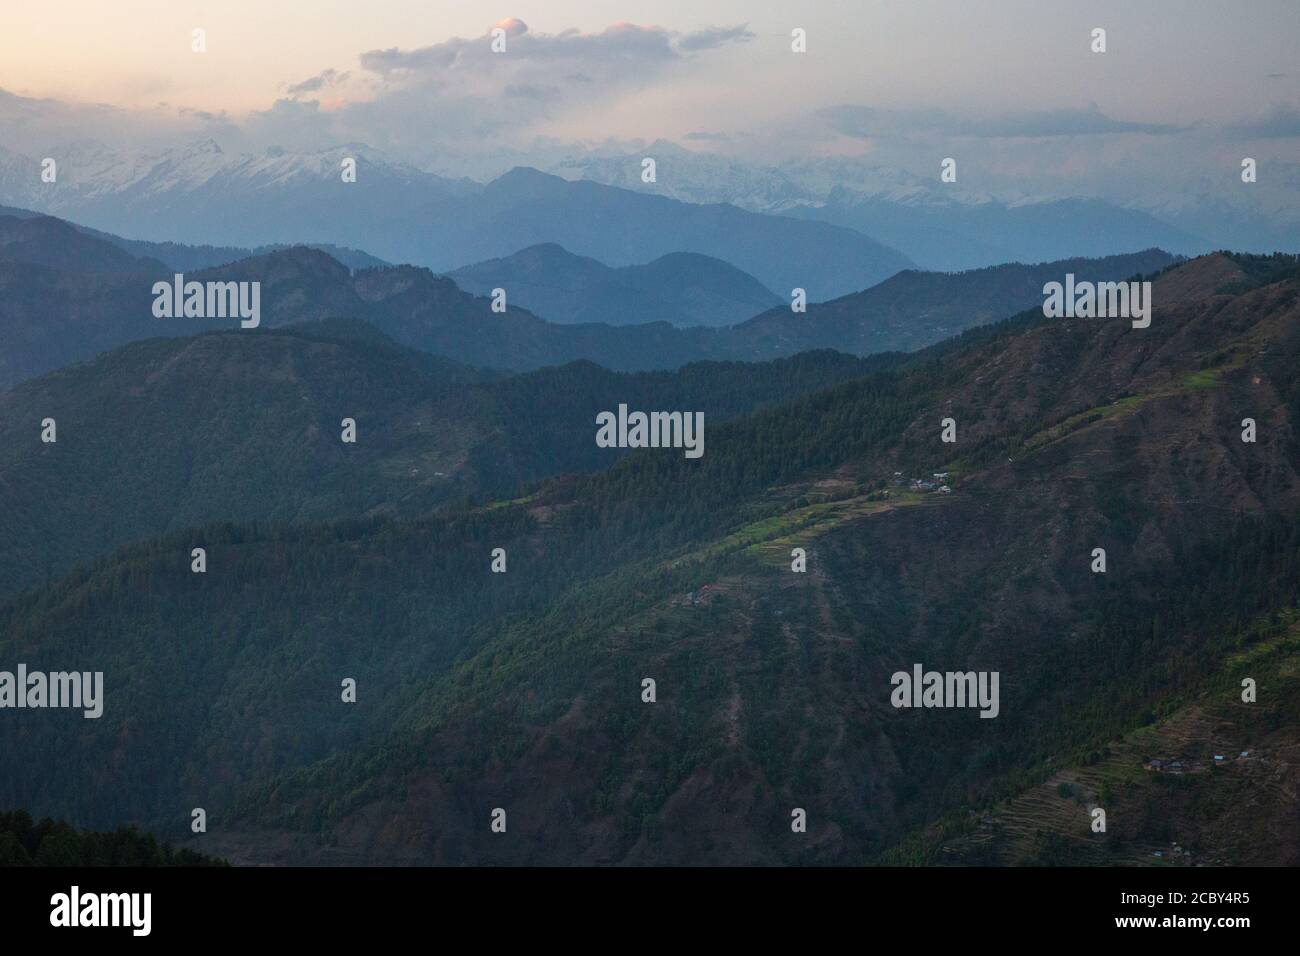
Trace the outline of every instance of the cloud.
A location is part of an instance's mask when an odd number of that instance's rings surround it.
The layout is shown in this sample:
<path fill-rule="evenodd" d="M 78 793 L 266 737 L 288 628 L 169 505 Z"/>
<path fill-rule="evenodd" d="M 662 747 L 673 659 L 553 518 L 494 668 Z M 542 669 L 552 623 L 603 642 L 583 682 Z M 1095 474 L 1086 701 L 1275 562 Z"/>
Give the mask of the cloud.
<path fill-rule="evenodd" d="M 919 133 L 987 139 L 1018 138 L 1041 138 L 1141 133 L 1152 135 L 1163 135 L 1181 132 L 1187 128 L 1164 124 L 1130 122 L 1106 116 L 1094 103 L 1083 109 L 1067 108 L 1043 111 L 1028 111 L 981 117 L 956 115 L 944 110 L 884 110 L 858 105 L 845 104 L 823 109 L 817 114 L 835 131 L 846 136 L 863 139 Z"/>
<path fill-rule="evenodd" d="M 410 50 L 395 48 L 366 51 L 359 56 L 362 69 L 387 77 L 397 73 L 432 74 L 456 72 L 463 74 L 474 72 L 483 73 L 500 69 L 525 69 L 531 64 L 566 61 L 585 66 L 587 73 L 604 65 L 672 59 L 677 55 L 673 47 L 673 34 L 659 27 L 644 27 L 628 23 L 617 23 L 598 33 L 587 34 L 574 29 L 551 35 L 530 33 L 522 21 L 511 19 L 496 25 L 506 31 L 506 47 L 501 53 L 493 50 L 491 30 L 476 39 L 455 37 L 434 45 Z"/>
<path fill-rule="evenodd" d="M 1047 111 L 1026 112 L 959 124 L 960 134 L 979 137 L 999 138 L 1044 137 L 1138 133 L 1153 135 L 1164 135 L 1186 131 L 1186 127 L 1167 124 L 1131 122 L 1112 118 L 1103 113 L 1094 104 L 1085 109 L 1062 109 Z"/>
<path fill-rule="evenodd" d="M 335 63 L 309 76 L 283 83 L 271 105 L 236 116 L 209 109 L 191 109 L 173 99 L 150 110 L 36 100 L 0 93 L 0 142 L 56 143 L 84 137 L 130 149 L 133 141 L 151 148 L 165 148 L 200 138 L 216 138 L 231 151 L 259 152 L 272 145 L 312 152 L 340 142 L 368 144 L 378 151 L 416 163 L 436 163 L 440 156 L 525 147 L 539 136 L 586 137 L 600 117 L 622 117 L 625 127 L 634 127 L 644 109 L 672 101 L 681 85 L 698 82 L 701 65 L 754 37 L 746 25 L 710 25 L 690 32 L 621 21 L 591 32 L 575 29 L 539 33 L 518 18 L 505 18 L 474 37 L 453 37 L 427 46 L 375 48 L 359 52 L 356 63 Z M 505 31 L 506 51 L 493 53 L 492 32 Z"/>
<path fill-rule="evenodd" d="M 712 27 L 682 36 L 676 42 L 677 49 L 684 51 L 691 51 L 713 49 L 732 42 L 746 42 L 756 36 L 747 29 L 747 24 L 731 27 Z"/>
<path fill-rule="evenodd" d="M 225 115 L 205 110 L 200 110 L 187 107 L 180 107 L 177 111 L 179 115 L 193 117 L 207 123 L 211 123 L 226 120 Z"/>
<path fill-rule="evenodd" d="M 240 148 L 258 150 L 270 145 L 284 145 L 293 150 L 318 151 L 352 140 L 336 123 L 333 114 L 323 109 L 319 101 L 282 98 L 275 101 L 269 109 L 248 114 L 240 125 L 237 136 L 229 138 Z"/>
<path fill-rule="evenodd" d="M 730 43 L 745 42 L 754 36 L 745 25 L 707 28 L 684 34 L 657 27 L 618 22 L 597 33 L 585 33 L 572 28 L 556 34 L 531 33 L 524 22 L 510 17 L 495 26 L 506 31 L 506 48 L 500 53 L 492 49 L 492 30 L 477 38 L 454 37 L 437 44 L 409 50 L 394 48 L 367 51 L 360 55 L 361 68 L 384 77 L 400 72 L 417 73 L 515 68 L 529 64 L 571 62 L 577 75 L 588 76 L 608 71 L 609 66 L 669 62 L 697 52 L 716 49 Z"/>
<path fill-rule="evenodd" d="M 1270 139 L 1300 137 L 1300 110 L 1295 105 L 1285 104 L 1273 105 L 1272 110 L 1261 116 L 1231 125 L 1229 131 L 1237 135 L 1255 139 Z"/>
<path fill-rule="evenodd" d="M 500 29 L 508 36 L 518 36 L 528 32 L 528 28 L 526 23 L 518 18 L 512 17 L 506 17 L 499 21 L 495 24 L 493 30 Z"/>
<path fill-rule="evenodd" d="M 556 33 L 536 32 L 518 18 L 506 18 L 476 37 L 455 37 L 423 47 L 371 49 L 360 53 L 358 76 L 331 69 L 287 89 L 293 99 L 332 86 L 328 114 L 310 119 L 333 124 L 340 138 L 368 142 L 397 151 L 429 155 L 439 147 L 468 150 L 483 145 L 472 140 L 494 134 L 518 143 L 536 134 L 542 125 L 597 115 L 615 109 L 619 101 L 689 74 L 689 65 L 728 45 L 747 42 L 753 35 L 745 26 L 716 26 L 686 33 L 620 21 L 593 33 L 570 28 Z M 494 52 L 493 31 L 505 31 L 505 50 Z M 285 112 L 297 124 L 304 118 Z M 259 117 L 268 124 L 272 115 Z"/>
<path fill-rule="evenodd" d="M 540 103 L 555 99 L 560 96 L 560 90 L 553 86 L 540 86 L 532 84 L 509 84 L 504 89 L 504 95 L 509 98 L 533 100 Z"/>
<path fill-rule="evenodd" d="M 225 116 L 163 104 L 149 110 L 132 110 L 101 103 L 72 103 L 50 98 L 31 98 L 0 89 L 0 143 L 23 152 L 41 153 L 79 142 L 97 142 L 143 150 L 170 146 L 197 136 L 208 136 L 212 128 L 225 123 Z"/>
<path fill-rule="evenodd" d="M 346 81 L 350 74 L 346 72 L 340 72 L 332 68 L 328 68 L 314 76 L 296 84 L 290 84 L 285 91 L 292 96 L 299 96 L 306 93 L 318 92 L 325 88 L 337 85 Z"/>
<path fill-rule="evenodd" d="M 365 70 L 386 76 L 397 71 L 444 67 L 448 67 L 456 62 L 459 51 L 448 43 L 406 52 L 395 47 L 382 50 L 373 50 L 360 54 L 360 65 Z"/>

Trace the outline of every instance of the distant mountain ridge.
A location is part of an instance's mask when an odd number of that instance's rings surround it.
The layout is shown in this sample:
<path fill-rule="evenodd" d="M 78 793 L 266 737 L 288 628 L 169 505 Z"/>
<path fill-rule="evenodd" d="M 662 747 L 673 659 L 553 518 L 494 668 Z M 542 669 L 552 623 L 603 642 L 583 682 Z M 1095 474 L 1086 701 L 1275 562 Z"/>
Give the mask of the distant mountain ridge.
<path fill-rule="evenodd" d="M 384 159 L 366 147 L 354 144 L 301 155 L 272 150 L 260 155 L 232 155 L 210 140 L 154 155 L 129 157 L 93 143 L 65 151 L 56 183 L 41 183 L 36 160 L 0 149 L 0 202 L 62 216 L 100 229 L 163 237 L 179 242 L 255 248 L 271 244 L 308 242 L 360 248 L 388 262 L 409 263 L 444 272 L 550 241 L 615 267 L 647 262 L 673 252 L 691 252 L 723 259 L 783 296 L 796 286 L 806 288 L 811 299 L 828 298 L 870 285 L 914 263 L 904 255 L 856 231 L 827 223 L 800 222 L 720 204 L 697 205 L 588 182 L 574 183 L 530 168 L 518 167 L 486 184 L 442 177 Z M 357 160 L 357 181 L 343 183 L 339 169 L 345 159 Z"/>
<path fill-rule="evenodd" d="M 985 270 L 962 277 L 916 274 L 877 293 L 809 306 L 805 314 L 780 306 L 750 321 L 725 328 L 675 328 L 666 321 L 620 327 L 603 323 L 551 324 L 510 303 L 504 313 L 493 312 L 490 300 L 463 291 L 451 279 L 411 265 L 351 270 L 323 252 L 300 246 L 186 274 L 195 280 L 260 282 L 262 325 L 269 328 L 340 316 L 368 321 L 401 344 L 473 366 L 520 371 L 588 359 L 618 372 L 674 368 L 696 361 L 765 360 L 825 347 L 856 354 L 920 347 L 977 324 L 1017 312 L 1041 300 L 1040 275 L 1061 277 L 1068 267 L 1081 279 L 1118 280 L 1164 268 L 1175 260 L 1157 249 L 1133 256 Z M 124 273 L 69 271 L 0 257 L 0 292 L 7 306 L 0 314 L 0 389 L 133 340 L 230 328 L 231 320 L 218 318 L 156 319 L 152 313 L 152 286 L 159 278 L 171 282 L 173 270 Z M 104 243 L 95 254 L 116 255 L 110 243 L 84 236 L 85 243 Z M 928 294 L 917 291 L 930 283 L 947 292 Z"/>
<path fill-rule="evenodd" d="M 113 244 L 100 241 L 78 230 L 75 226 L 58 219 L 44 216 L 18 217 L 0 213 L 0 259 L 73 272 L 138 274 L 160 272 L 168 267 L 157 259 L 133 255 Z"/>
<path fill-rule="evenodd" d="M 546 320 L 563 324 L 603 322 L 613 325 L 633 325 L 665 320 L 675 326 L 723 326 L 736 324 L 776 305 L 781 300 L 754 278 L 717 258 L 684 252 L 666 254 L 649 263 L 612 268 L 592 258 L 573 255 L 555 243 L 527 247 L 510 256 L 464 267 L 447 274 L 463 289 L 477 295 L 489 295 L 494 288 L 506 288 L 510 300 Z"/>
<path fill-rule="evenodd" d="M 1300 180 L 1295 163 L 1277 166 L 1271 181 L 1243 191 L 1210 171 L 1198 182 L 1165 198 L 1141 196 L 1127 203 L 1097 197 L 991 193 L 963 172 L 955 182 L 940 182 L 938 166 L 925 174 L 856 157 L 810 157 L 766 165 L 723 153 L 693 151 L 667 140 L 656 140 L 631 153 L 616 151 L 580 151 L 545 168 L 568 179 L 584 179 L 698 203 L 730 202 L 749 210 L 836 223 L 860 230 L 906 254 L 926 270 L 955 271 L 1014 261 L 1034 262 L 1079 256 L 1097 257 L 1128 253 L 1155 246 L 1183 255 L 1198 255 L 1220 247 L 1255 253 L 1300 250 Z M 640 181 L 641 157 L 655 157 L 658 174 L 654 184 Z"/>
<path fill-rule="evenodd" d="M 1072 198 L 1013 204 L 994 201 L 979 203 L 902 203 L 879 197 L 855 195 L 850 190 L 834 189 L 824 204 L 791 209 L 790 216 L 859 228 L 869 225 L 877 235 L 935 269 L 957 271 L 1016 261 L 1038 261 L 1080 257 L 1101 257 L 1157 247 L 1186 255 L 1200 255 L 1214 248 L 1210 242 L 1154 218 L 1149 213 L 1093 199 Z"/>
<path fill-rule="evenodd" d="M 1013 263 L 952 273 L 906 270 L 873 287 L 831 301 L 809 305 L 805 322 L 792 322 L 788 307 L 756 316 L 735 329 L 734 334 L 753 344 L 758 351 L 831 347 L 857 354 L 867 351 L 914 350 L 1041 303 L 1044 283 L 1062 280 L 1068 272 L 1079 279 L 1118 280 L 1157 273 L 1180 260 L 1160 249 L 1150 249 L 1134 254 L 1097 259 L 1077 258 L 1034 264 Z"/>
<path fill-rule="evenodd" d="M 67 224 L 84 235 L 103 240 L 117 247 L 135 258 L 155 260 L 167 268 L 182 272 L 208 268 L 250 257 L 290 248 L 290 244 L 278 244 L 249 248 L 225 246 L 198 245 L 130 239 L 73 223 Z M 303 243 L 297 244 L 324 252 L 352 269 L 389 265 L 385 262 L 360 250 L 324 243 Z M 0 215 L 25 220 L 40 218 L 58 218 L 29 210 L 12 207 L 0 206 Z M 12 257 L 22 258 L 15 253 Z"/>

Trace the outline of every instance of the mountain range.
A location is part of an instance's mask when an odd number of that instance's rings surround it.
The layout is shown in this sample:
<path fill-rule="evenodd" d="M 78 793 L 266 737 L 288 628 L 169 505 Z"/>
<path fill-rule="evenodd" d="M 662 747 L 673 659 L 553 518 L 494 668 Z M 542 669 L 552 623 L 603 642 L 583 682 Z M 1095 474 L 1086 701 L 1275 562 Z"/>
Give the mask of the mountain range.
<path fill-rule="evenodd" d="M 729 261 L 784 298 L 795 285 L 807 288 L 814 299 L 830 298 L 875 283 L 906 263 L 928 270 L 957 271 L 1015 261 L 1036 262 L 1079 256 L 1102 257 L 1158 247 L 1187 256 L 1227 247 L 1249 252 L 1294 251 L 1300 244 L 1300 220 L 1295 213 L 1300 166 L 1272 163 L 1269 175 L 1243 191 L 1208 173 L 1171 197 L 1120 202 L 1096 196 L 992 192 L 963 175 L 955 182 L 858 157 L 803 158 L 769 165 L 656 140 L 633 152 L 617 148 L 574 150 L 541 160 L 542 171 L 495 164 L 506 173 L 488 182 L 416 169 L 361 143 L 312 152 L 291 152 L 274 147 L 257 154 L 227 152 L 212 139 L 157 152 L 131 153 L 88 141 L 58 148 L 59 182 L 42 183 L 38 158 L 0 149 L 0 204 L 36 209 L 113 232 L 164 237 L 174 242 L 255 250 L 275 243 L 362 248 L 388 262 L 417 264 L 445 273 L 479 261 L 509 256 L 531 245 L 554 243 L 614 267 L 645 263 L 672 252 L 695 252 Z M 851 229 L 859 238 L 843 276 L 817 272 L 817 258 L 787 249 L 796 268 L 788 269 L 756 240 L 766 223 L 737 213 L 796 218 Z M 340 163 L 357 159 L 358 180 L 341 192 Z M 802 241 L 824 245 L 845 234 L 813 231 Z M 639 204 L 625 193 L 674 200 L 670 205 Z M 654 181 L 642 181 L 642 159 L 657 161 Z M 205 261 L 186 263 L 188 269 L 219 264 Z M 551 173 L 573 185 L 548 184 Z M 539 216 L 538 202 L 558 218 Z M 616 188 L 590 192 L 591 183 Z"/>
<path fill-rule="evenodd" d="M 363 250 L 388 262 L 413 264 L 444 272 L 550 241 L 614 267 L 646 263 L 671 253 L 694 253 L 723 259 L 784 296 L 798 286 L 816 301 L 864 288 L 914 264 L 906 256 L 854 230 L 822 222 L 796 222 L 723 204 L 697 205 L 588 182 L 572 182 L 528 168 L 516 168 L 486 184 L 442 177 L 383 159 L 362 146 L 346 146 L 307 155 L 274 150 L 258 156 L 227 154 L 212 140 L 158 154 L 131 157 L 92 143 L 64 149 L 57 182 L 42 183 L 37 159 L 0 151 L 0 203 L 34 209 L 119 234 L 141 233 L 178 242 L 246 247 L 292 242 L 325 243 Z M 356 182 L 343 182 L 340 165 L 347 159 L 357 160 Z"/>
<path fill-rule="evenodd" d="M 186 274 L 192 280 L 260 282 L 263 326 L 270 328 L 330 317 L 367 320 L 400 344 L 473 366 L 519 371 L 587 359 L 619 372 L 674 368 L 696 361 L 764 360 L 827 347 L 858 355 L 924 346 L 963 329 L 1023 310 L 1041 299 L 1043 280 L 1074 271 L 1079 279 L 1118 280 L 1159 269 L 1175 260 L 1159 249 L 1133 255 L 981 270 L 962 275 L 902 273 L 887 283 L 846 298 L 809 306 L 805 314 L 780 306 L 736 326 L 675 328 L 666 321 L 624 326 L 601 323 L 556 324 L 509 303 L 505 312 L 493 312 L 492 301 L 461 290 L 453 279 L 413 266 L 376 267 L 353 271 L 323 251 L 294 247 Z M 44 238 L 47 249 L 29 239 L 26 245 L 0 246 L 0 291 L 7 305 L 0 315 L 0 386 L 10 385 L 128 342 L 162 334 L 179 335 L 231 327 L 230 319 L 201 318 L 156 319 L 152 312 L 152 283 L 173 278 L 153 260 L 123 258 L 120 248 L 63 224 L 0 217 L 0 230 Z M 724 265 L 687 255 L 668 257 L 630 274 L 655 277 L 664 287 L 659 300 L 689 301 L 707 287 L 710 296 L 757 296 L 754 284 Z M 75 264 L 103 262 L 131 271 L 104 272 Z M 5 258 L 5 248 L 22 249 L 24 259 Z M 572 258 L 552 250 L 551 255 L 569 263 Z"/>
<path fill-rule="evenodd" d="M 65 158 L 57 203 L 94 212 L 90 225 L 0 206 L 0 660 L 36 671 L 103 671 L 103 717 L 37 709 L 0 722 L 0 804 L 104 830 L 138 823 L 194 852 L 242 863 L 597 864 L 1287 864 L 1300 859 L 1291 804 L 1300 697 L 1300 267 L 1295 256 L 1212 253 L 1147 213 L 1088 200 L 1013 203 L 906 182 L 886 190 L 810 163 L 782 199 L 775 182 L 737 168 L 723 176 L 766 211 L 691 202 L 517 167 L 486 186 L 362 158 L 358 184 L 334 183 L 340 153 L 231 157 L 213 145 L 133 162 L 88 145 Z M 191 280 L 258 283 L 262 321 L 153 317 L 153 283 L 180 270 Z M 1065 279 L 1152 282 L 1153 322 L 1045 317 L 1044 286 Z M 963 708 L 898 708 L 890 678 L 913 668 L 1001 676 L 996 720 Z M 149 839 L 85 836 L 17 814 L 0 852 L 15 862 L 154 853 Z M 600 416 L 630 409 L 702 415 L 706 449 L 605 447 L 596 437 Z M 954 263 L 1059 248 L 1061 259 L 922 271 L 867 233 Z M 361 211 L 329 193 L 365 182 L 385 194 L 359 232 L 328 231 Z M 202 239 L 199 245 L 126 238 L 103 229 L 131 209 L 147 235 Z M 691 193 L 688 158 L 661 164 L 659 182 Z M 211 232 L 173 226 L 225 197 Z M 1145 235 L 1170 246 L 1089 257 Z M 496 840 L 486 821 L 507 811 L 514 840 Z M 0 162 L 0 196 L 15 196 L 14 162 Z M 208 833 L 188 831 L 193 807 L 207 809 Z M 1089 827 L 1098 806 L 1112 822 L 1104 834 Z M 806 312 L 790 307 L 795 286 L 807 288 Z"/>
<path fill-rule="evenodd" d="M 1101 197 L 990 192 L 962 171 L 954 182 L 941 182 L 938 164 L 925 174 L 856 157 L 805 157 L 774 164 L 755 163 L 730 155 L 690 150 L 667 140 L 657 140 L 634 152 L 616 149 L 579 152 L 546 165 L 547 170 L 570 179 L 585 179 L 696 203 L 729 202 L 750 210 L 829 222 L 860 230 L 897 249 L 926 270 L 957 271 L 1015 261 L 1032 262 L 1076 256 L 1108 256 L 1156 246 L 1183 255 L 1197 255 L 1219 247 L 1262 253 L 1300 250 L 1300 164 L 1271 164 L 1270 177 L 1243 190 L 1236 176 L 1205 175 L 1170 194 L 1147 193 L 1132 201 L 1118 202 Z M 654 183 L 640 181 L 641 159 L 654 156 L 658 172 Z"/>
<path fill-rule="evenodd" d="M 1046 319 L 1038 307 L 911 354 L 885 354 L 830 388 L 794 392 L 708 428 L 708 454 L 694 461 L 671 449 L 640 449 L 593 473 L 563 474 L 430 513 L 325 516 L 331 496 L 352 509 L 345 452 L 374 456 L 418 445 L 409 417 L 425 414 L 422 360 L 354 325 L 326 334 L 272 330 L 140 343 L 13 393 L 99 397 L 157 387 L 160 406 L 190 395 L 185 421 L 227 454 L 207 466 L 231 488 L 253 490 L 267 454 L 244 455 L 239 439 L 273 432 L 228 389 L 204 389 L 213 374 L 285 377 L 286 392 L 326 396 L 364 361 L 374 368 L 356 396 L 375 396 L 357 446 L 318 457 L 321 518 L 304 523 L 228 522 L 166 531 L 12 597 L 0 608 L 0 657 L 36 668 L 104 670 L 106 710 L 95 722 L 47 711 L 0 723 L 0 760 L 46 773 L 0 773 L 0 802 L 101 826 L 137 820 L 172 838 L 187 837 L 191 807 L 207 808 L 210 832 L 186 845 L 239 862 L 466 863 L 744 863 L 979 862 L 992 860 L 987 834 L 1028 827 L 997 842 L 1014 862 L 1132 862 L 1175 840 L 1193 862 L 1295 863 L 1296 841 L 1286 838 L 1297 722 L 1293 700 L 1300 513 L 1300 268 L 1293 257 L 1212 256 L 1170 266 L 1153 279 L 1155 310 L 1149 329 L 1120 320 Z M 890 675 L 920 662 L 933 669 L 1001 673 L 999 718 L 960 709 L 904 710 L 891 706 Z M 59 455 L 136 420 L 142 448 L 167 424 L 132 413 L 117 425 L 109 415 L 27 458 L 24 486 L 55 479 Z M 1157 817 L 1143 760 L 1171 754 L 1198 761 L 1208 747 L 1252 756 L 1168 783 L 1181 795 Z M 549 388 L 509 407 L 527 434 L 526 410 L 573 420 L 573 441 L 591 446 L 590 406 L 564 411 L 538 396 L 573 391 L 564 369 Z M 636 399 L 652 408 L 699 400 L 659 372 Z M 315 397 L 286 432 L 309 434 L 316 407 L 325 444 L 337 412 Z M 192 455 L 172 439 L 158 447 L 155 469 L 184 472 Z M 448 369 L 466 398 L 511 382 Z M 355 338 L 402 360 L 406 377 L 348 345 Z M 1239 675 L 1258 677 L 1262 707 L 1240 704 Z M 1104 795 L 1113 828 L 1094 834 L 1088 809 Z M 292 355 L 318 353 L 323 379 L 314 385 Z M 1204 812 L 1246 790 L 1252 812 Z M 190 572 L 190 549 L 200 540 L 209 554 L 206 574 Z M 508 812 L 510 841 L 487 825 L 495 807 Z M 695 379 L 725 393 L 719 371 L 704 366 Z M 340 701 L 342 679 L 357 681 L 357 703 Z M 116 441 L 95 450 L 111 475 Z M 807 833 L 791 832 L 793 809 L 807 812 Z M 1242 442 L 1244 417 L 1257 422 L 1257 441 Z M 495 548 L 509 556 L 505 573 L 492 571 Z"/>

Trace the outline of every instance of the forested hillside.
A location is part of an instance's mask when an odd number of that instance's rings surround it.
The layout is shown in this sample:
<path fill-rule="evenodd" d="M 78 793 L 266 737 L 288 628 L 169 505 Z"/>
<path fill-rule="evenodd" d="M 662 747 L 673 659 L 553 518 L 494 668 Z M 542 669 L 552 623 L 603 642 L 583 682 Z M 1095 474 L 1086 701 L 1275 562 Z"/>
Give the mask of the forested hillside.
<path fill-rule="evenodd" d="M 710 424 L 856 377 L 897 357 L 862 359 L 831 352 L 809 353 L 756 366 L 733 363 L 694 363 L 674 372 L 616 373 L 582 362 L 508 378 L 398 346 L 371 326 L 354 320 L 330 320 L 286 329 L 226 332 L 138 342 L 0 394 L 0 481 L 10 506 L 0 513 L 0 597 L 133 541 L 213 521 L 283 522 L 378 515 L 414 516 L 471 495 L 502 495 L 543 476 L 605 467 L 625 453 L 595 444 L 595 415 L 623 403 L 703 411 Z M 344 418 L 356 422 L 356 442 L 343 442 Z M 55 442 L 42 442 L 43 420 L 55 422 Z"/>
<path fill-rule="evenodd" d="M 491 501 L 466 502 L 418 520 L 394 514 L 302 525 L 222 524 L 138 543 L 0 608 L 3 657 L 36 667 L 104 670 L 107 704 L 100 720 L 48 711 L 2 727 L 6 760 L 55 768 L 48 774 L 0 774 L 0 802 L 93 822 L 133 819 L 182 838 L 191 806 L 208 807 L 210 832 L 194 845 L 235 861 L 843 863 L 917 859 L 916 835 L 942 820 L 1009 799 L 1214 688 L 1228 654 L 1250 653 L 1274 634 L 1258 622 L 1295 606 L 1299 576 L 1300 279 L 1293 260 L 1214 257 L 1182 265 L 1157 278 L 1154 322 L 1141 330 L 1122 320 L 1046 320 L 1038 310 L 909 357 L 883 360 L 854 379 L 708 428 L 707 454 L 693 461 L 672 450 L 639 450 L 599 473 L 556 477 Z M 999 671 L 1003 683 L 997 720 L 966 710 L 899 710 L 890 706 L 890 674 L 918 663 L 941 670 Z M 208 550 L 208 572 L 191 574 L 188 549 L 200 538 Z M 488 829 L 494 807 L 508 811 L 510 840 Z M 792 809 L 808 811 L 807 834 L 791 833 Z M 1245 417 L 1257 422 L 1257 441 L 1241 441 Z M 356 703 L 340 699 L 346 678 L 356 680 Z M 807 571 L 791 570 L 796 547 L 807 552 Z M 506 573 L 493 572 L 493 550 L 505 549 Z M 1096 547 L 1106 549 L 1106 572 L 1092 569 Z M 942 442 L 944 418 L 955 423 L 955 442 Z M 1295 862 L 1282 845 L 1265 862 Z M 656 701 L 643 700 L 645 678 L 655 680 Z"/>

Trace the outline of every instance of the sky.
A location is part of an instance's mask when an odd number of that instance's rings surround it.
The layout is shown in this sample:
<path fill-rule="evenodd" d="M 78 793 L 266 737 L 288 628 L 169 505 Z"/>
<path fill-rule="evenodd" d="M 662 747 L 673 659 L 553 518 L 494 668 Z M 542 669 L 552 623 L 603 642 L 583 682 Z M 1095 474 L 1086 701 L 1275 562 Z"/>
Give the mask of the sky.
<path fill-rule="evenodd" d="M 1049 184 L 1067 175 L 1084 192 L 1104 193 L 1117 182 L 1161 182 L 1189 157 L 1231 165 L 1243 154 L 1300 161 L 1300 3 L 1295 0 L 1155 0 L 1083 3 L 1067 0 L 817 0 L 808 3 L 761 0 L 502 0 L 502 4 L 427 0 L 63 0 L 51 4 L 8 4 L 0 42 L 0 144 L 24 153 L 80 138 L 147 147 L 210 137 L 235 150 L 314 149 L 358 141 L 427 169 L 441 156 L 533 150 L 540 144 L 602 144 L 664 139 L 758 163 L 812 156 L 846 156 L 903 165 L 924 164 L 959 150 L 1001 181 Z M 489 31 L 496 24 L 506 31 L 506 52 L 491 53 Z M 807 53 L 791 52 L 791 30 L 806 30 Z M 1106 53 L 1091 52 L 1091 30 L 1106 29 Z M 206 53 L 191 50 L 194 29 L 205 30 Z"/>

